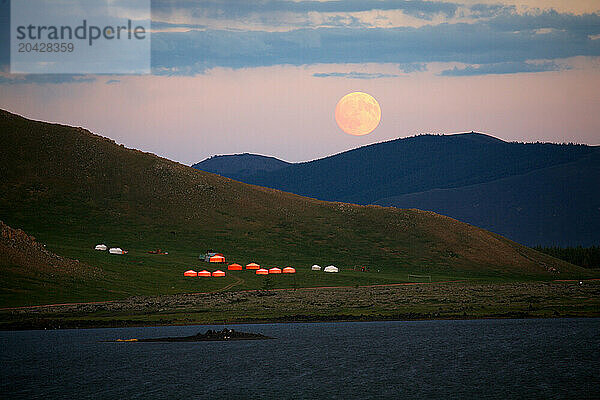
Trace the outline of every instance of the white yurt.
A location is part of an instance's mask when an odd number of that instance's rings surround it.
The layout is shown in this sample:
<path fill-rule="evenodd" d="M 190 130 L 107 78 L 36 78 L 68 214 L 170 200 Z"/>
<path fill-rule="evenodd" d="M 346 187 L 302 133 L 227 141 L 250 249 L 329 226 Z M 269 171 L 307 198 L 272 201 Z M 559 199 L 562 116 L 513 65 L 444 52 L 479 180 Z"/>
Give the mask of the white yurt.
<path fill-rule="evenodd" d="M 321 266 L 315 264 L 315 266 L 314 264 L 311 268 L 311 270 L 315 271 L 319 271 L 321 270 Z"/>
<path fill-rule="evenodd" d="M 101 251 L 105 251 L 107 250 L 107 246 L 104 244 L 99 244 L 95 246 L 95 250 Z"/>
<path fill-rule="evenodd" d="M 121 248 L 117 247 L 115 248 L 110 248 L 109 253 L 112 254 L 125 254 L 125 253 Z"/>
<path fill-rule="evenodd" d="M 332 265 L 328 266 L 324 269 L 324 272 L 331 272 L 335 273 L 339 272 L 339 269 L 336 267 Z"/>

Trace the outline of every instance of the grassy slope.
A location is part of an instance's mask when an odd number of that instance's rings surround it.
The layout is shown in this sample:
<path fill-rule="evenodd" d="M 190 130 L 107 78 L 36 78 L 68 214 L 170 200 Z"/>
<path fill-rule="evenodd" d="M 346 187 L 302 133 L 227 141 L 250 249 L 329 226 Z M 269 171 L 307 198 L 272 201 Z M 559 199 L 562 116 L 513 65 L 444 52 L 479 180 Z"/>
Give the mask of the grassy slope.
<path fill-rule="evenodd" d="M 600 146 L 593 146 L 540 143 L 508 143 L 487 135 L 471 133 L 438 136 L 424 135 L 394 140 L 365 146 L 310 162 L 292 164 L 269 171 L 259 169 L 259 162 L 250 155 L 219 156 L 194 165 L 196 168 L 245 182 L 325 200 L 429 210 L 481 227 L 527 245 L 591 245 L 599 243 L 600 221 L 599 207 L 600 187 L 589 183 L 600 180 Z M 235 173 L 243 169 L 251 172 Z"/>
<path fill-rule="evenodd" d="M 0 110 L 0 134 L 3 145 L 0 151 L 0 219 L 35 236 L 57 254 L 77 259 L 105 270 L 102 278 L 73 280 L 51 275 L 42 282 L 2 269 L 0 296 L 3 305 L 13 305 L 120 298 L 133 295 L 148 295 L 217 290 L 236 283 L 235 289 L 261 287 L 263 280 L 246 271 L 220 280 L 183 279 L 181 272 L 198 264 L 197 255 L 209 248 L 218 249 L 232 261 L 243 263 L 254 261 L 270 266 L 290 264 L 300 268 L 296 278 L 282 276 L 273 280 L 276 287 L 386 283 L 402 281 L 408 273 L 428 273 L 437 278 L 552 279 L 545 267 L 556 266 L 563 276 L 582 276 L 591 273 L 478 228 L 429 212 L 323 202 L 278 191 L 249 185 L 193 169 L 150 154 L 125 148 L 83 129 L 31 121 Z M 304 268 L 314 263 L 339 265 L 344 272 L 338 275 L 312 274 Z M 92 250 L 94 245 L 101 242 L 131 250 L 127 256 L 113 256 Z M 381 273 L 362 273 L 346 271 L 355 265 L 367 265 Z M 168 250 L 169 256 L 148 255 L 146 251 L 158 247 Z"/>

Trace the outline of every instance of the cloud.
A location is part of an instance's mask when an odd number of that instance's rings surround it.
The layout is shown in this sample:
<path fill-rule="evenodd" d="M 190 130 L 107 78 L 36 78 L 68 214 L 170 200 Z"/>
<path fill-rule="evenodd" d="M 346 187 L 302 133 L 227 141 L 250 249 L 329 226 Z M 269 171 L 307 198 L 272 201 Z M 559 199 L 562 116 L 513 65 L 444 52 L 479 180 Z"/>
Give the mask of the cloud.
<path fill-rule="evenodd" d="M 473 17 L 482 18 L 488 18 L 497 16 L 503 14 L 511 14 L 516 11 L 516 7 L 512 5 L 494 4 L 475 4 L 469 7 L 469 9 Z"/>
<path fill-rule="evenodd" d="M 431 1 L 384 1 L 380 0 L 308 1 L 272 0 L 258 2 L 250 2 L 239 0 L 212 0 L 197 2 L 164 0 L 152 2 L 153 10 L 159 16 L 172 15 L 214 14 L 216 18 L 238 18 L 245 22 L 244 16 L 257 14 L 259 19 L 270 13 L 321 13 L 328 27 L 288 29 L 284 31 L 210 29 L 200 24 L 153 21 L 152 48 L 152 72 L 157 75 L 190 75 L 201 74 L 214 67 L 243 68 L 282 65 L 393 63 L 404 73 L 424 71 L 429 62 L 455 62 L 473 65 L 494 64 L 533 69 L 524 63 L 529 60 L 554 60 L 578 56 L 600 56 L 600 40 L 591 40 L 600 36 L 600 13 L 575 15 L 553 11 L 537 11 L 518 14 L 512 6 L 481 4 L 470 5 L 470 12 L 481 17 L 470 23 L 446 23 L 430 24 L 418 27 L 364 28 L 365 21 L 348 14 L 330 14 L 377 10 L 394 10 L 431 15 L 454 15 L 458 6 L 454 3 Z M 0 64 L 6 66 L 8 62 L 8 41 L 0 41 Z M 31 78 L 46 83 L 52 82 L 52 78 Z M 472 67 L 478 71 L 467 70 L 463 73 L 483 72 L 482 67 Z M 6 27 L 0 17 L 0 31 Z M 461 72 L 444 72 L 446 76 Z M 55 82 L 62 82 L 62 78 L 54 78 Z M 182 20 L 174 17 L 171 21 Z"/>
<path fill-rule="evenodd" d="M 458 4 L 441 1 L 411 0 L 343 0 L 309 1 L 271 0 L 257 2 L 242 0 L 210 0 L 197 2 L 166 0 L 152 2 L 152 13 L 158 17 L 164 18 L 183 11 L 195 17 L 220 18 L 244 18 L 250 15 L 259 15 L 263 18 L 270 14 L 292 13 L 305 14 L 313 12 L 322 13 L 346 13 L 379 10 L 385 11 L 392 10 L 399 10 L 408 15 L 422 19 L 431 20 L 435 15 L 453 16 L 458 8 Z"/>
<path fill-rule="evenodd" d="M 156 31 L 174 29 L 182 30 L 189 29 L 187 30 L 196 29 L 205 29 L 206 27 L 205 25 L 197 24 L 173 23 L 162 21 L 156 21 L 152 20 L 151 23 L 151 30 Z"/>
<path fill-rule="evenodd" d="M 368 28 L 372 25 L 364 22 L 363 22 L 357 17 L 350 15 L 335 15 L 331 16 L 327 16 L 322 19 L 321 24 L 324 26 L 339 27 Z"/>
<path fill-rule="evenodd" d="M 398 66 L 401 71 L 405 73 L 420 72 L 426 71 L 428 66 L 424 63 L 403 63 Z"/>
<path fill-rule="evenodd" d="M 492 29 L 505 32 L 516 31 L 534 31 L 542 29 L 546 29 L 562 31 L 575 35 L 580 35 L 585 36 L 589 35 L 600 34 L 600 13 L 576 15 L 567 13 L 559 13 L 554 10 L 539 12 L 532 12 L 524 14 L 520 14 L 514 13 L 499 15 L 489 20 L 487 23 Z"/>
<path fill-rule="evenodd" d="M 329 77 L 337 77 L 353 79 L 371 79 L 388 78 L 401 76 L 396 74 L 375 73 L 353 72 L 344 73 L 340 72 L 333 72 L 329 73 L 314 73 L 313 76 L 322 78 Z"/>
<path fill-rule="evenodd" d="M 0 76 L 0 84 L 3 85 L 32 84 L 37 84 L 41 85 L 46 84 L 83 83 L 95 82 L 95 77 L 81 75 L 59 74 L 9 74 Z"/>
<path fill-rule="evenodd" d="M 553 62 L 535 63 L 523 62 L 505 62 L 501 63 L 487 64 L 476 66 L 471 65 L 464 68 L 456 68 L 445 70 L 440 73 L 441 76 L 473 76 L 478 75 L 501 74 L 527 73 L 553 71 L 557 71 L 565 69 L 565 68 Z"/>
<path fill-rule="evenodd" d="M 429 25 L 418 27 L 355 29 L 346 27 L 334 28 L 299 29 L 282 32 L 213 30 L 182 32 L 160 32 L 152 36 L 153 44 L 152 52 L 154 72 L 161 74 L 190 74 L 201 73 L 213 67 L 241 68 L 290 64 L 294 65 L 364 63 L 392 63 L 415 66 L 433 62 L 459 62 L 467 64 L 487 64 L 523 62 L 534 59 L 553 60 L 577 56 L 600 56 L 600 41 L 589 39 L 600 32 L 600 14 L 579 15 L 544 13 L 538 15 L 522 16 L 513 16 L 514 20 L 498 17 L 476 23 L 464 23 Z"/>
<path fill-rule="evenodd" d="M 10 61 L 10 6 L 9 2 L 4 1 L 0 1 L 0 70 L 4 66 L 8 65 Z"/>

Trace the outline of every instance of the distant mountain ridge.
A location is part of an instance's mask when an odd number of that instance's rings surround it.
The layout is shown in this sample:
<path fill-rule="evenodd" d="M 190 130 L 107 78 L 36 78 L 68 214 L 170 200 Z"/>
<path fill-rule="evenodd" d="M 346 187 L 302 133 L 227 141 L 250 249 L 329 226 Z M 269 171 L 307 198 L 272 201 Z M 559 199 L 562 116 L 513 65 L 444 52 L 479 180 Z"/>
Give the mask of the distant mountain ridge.
<path fill-rule="evenodd" d="M 591 199 L 599 197 L 598 188 L 593 182 L 600 182 L 597 157 L 593 157 L 575 169 L 571 164 L 599 152 L 598 146 L 565 144 L 506 142 L 488 135 L 472 132 L 452 135 L 422 135 L 369 145 L 309 162 L 277 164 L 274 169 L 259 171 L 244 175 L 231 173 L 223 169 L 211 168 L 212 172 L 248 183 L 269 187 L 323 200 L 341 201 L 362 204 L 376 204 L 401 207 L 411 207 L 438 212 L 493 231 L 529 245 L 593 245 L 600 241 L 600 211 Z M 510 186 L 491 197 L 484 191 L 493 187 L 486 184 L 512 177 Z M 562 186 L 553 185 L 543 188 L 536 184 L 539 175 L 544 182 L 562 181 Z M 469 206 L 475 193 L 475 186 L 479 192 L 477 197 L 481 207 Z M 442 191 L 452 191 L 454 207 L 450 205 Z M 569 212 L 554 212 L 562 204 L 569 204 Z M 520 192 L 527 200 L 514 207 Z M 459 193 L 465 193 L 465 203 L 461 205 Z M 194 168 L 206 170 L 206 166 L 199 162 Z M 237 168 L 251 171 L 251 167 L 247 164 Z M 525 211 L 520 214 L 514 212 L 515 207 Z M 509 189 L 521 187 L 519 194 Z M 222 163 L 230 156 L 220 156 Z M 245 162 L 252 163 L 252 158 L 245 158 Z M 581 193 L 578 198 L 569 193 Z M 535 194 L 528 191 L 535 186 Z M 570 179 L 561 179 L 567 173 Z M 457 189 L 470 187 L 463 192 Z M 587 179 L 590 185 L 582 185 Z"/>
<path fill-rule="evenodd" d="M 521 243 L 529 244 L 538 243 L 558 244 L 564 246 L 590 246 L 598 244 L 600 232 L 600 152 L 596 152 L 575 161 L 479 184 L 448 189 L 437 189 L 378 200 L 377 205 L 391 205 L 402 208 L 418 208 L 443 214 L 501 234 Z"/>
<path fill-rule="evenodd" d="M 238 180 L 242 180 L 256 174 L 270 172 L 290 165 L 292 164 L 281 160 L 274 157 L 243 153 L 244 154 L 222 155 L 217 155 L 206 159 L 191 166 L 200 170 L 214 173 Z"/>

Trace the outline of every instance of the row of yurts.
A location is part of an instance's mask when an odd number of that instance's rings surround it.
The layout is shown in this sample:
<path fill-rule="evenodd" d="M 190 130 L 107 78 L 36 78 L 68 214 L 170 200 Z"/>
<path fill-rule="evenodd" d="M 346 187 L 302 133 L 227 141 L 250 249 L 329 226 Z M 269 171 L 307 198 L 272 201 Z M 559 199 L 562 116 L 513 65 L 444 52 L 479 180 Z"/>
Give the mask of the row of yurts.
<path fill-rule="evenodd" d="M 275 267 L 269 269 L 263 268 L 258 264 L 252 262 L 246 265 L 246 270 L 255 270 L 256 275 L 283 274 L 292 274 L 296 273 L 295 268 L 289 266 L 282 269 Z M 224 271 L 218 270 L 211 273 L 210 271 L 204 270 L 197 272 L 191 269 L 184 272 L 184 276 L 189 277 L 223 277 L 226 275 Z M 217 263 L 221 263 L 225 261 L 225 259 L 221 254 L 210 257 L 210 262 Z M 235 263 L 228 265 L 228 270 L 233 271 L 240 271 L 243 269 L 242 265 Z M 338 268 L 332 265 L 324 268 L 324 272 L 334 273 L 339 272 Z M 315 264 L 310 269 L 314 271 L 320 271 L 321 267 Z"/>
<path fill-rule="evenodd" d="M 282 269 L 275 267 L 269 269 L 263 268 L 258 264 L 252 262 L 246 265 L 246 270 L 255 270 L 256 275 L 281 274 L 292 274 L 296 273 L 295 268 L 289 266 Z M 205 270 L 197 272 L 193 270 L 184 271 L 184 276 L 189 277 L 223 277 L 226 275 L 224 271 L 218 270 L 212 272 Z M 214 263 L 225 263 L 225 257 L 219 253 L 215 253 L 209 257 L 209 262 Z M 242 265 L 235 263 L 228 265 L 228 270 L 243 270 Z M 324 272 L 335 273 L 339 272 L 338 268 L 332 265 L 324 268 Z M 110 248 L 109 252 L 112 254 L 125 254 L 128 252 L 118 248 Z M 107 246 L 103 244 L 95 246 L 95 250 L 107 251 Z M 314 271 L 320 271 L 321 267 L 315 264 L 310 269 Z"/>
<path fill-rule="evenodd" d="M 110 254 L 126 254 L 129 252 L 118 247 L 112 247 L 109 249 L 107 245 L 103 244 L 99 244 L 95 246 L 95 250 L 100 251 L 107 251 L 107 249 Z"/>

